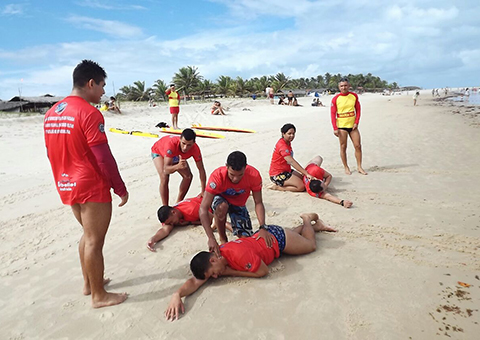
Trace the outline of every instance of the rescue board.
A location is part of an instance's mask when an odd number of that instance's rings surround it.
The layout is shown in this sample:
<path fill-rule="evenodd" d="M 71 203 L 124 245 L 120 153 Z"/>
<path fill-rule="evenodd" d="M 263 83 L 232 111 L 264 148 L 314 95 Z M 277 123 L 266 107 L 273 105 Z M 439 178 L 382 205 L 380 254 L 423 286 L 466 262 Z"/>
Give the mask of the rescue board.
<path fill-rule="evenodd" d="M 197 131 L 196 134 L 197 137 L 211 138 L 216 139 L 223 139 L 226 137 L 220 134 L 207 132 L 200 131 Z M 181 135 L 181 134 L 183 130 L 170 128 L 160 128 L 160 131 L 164 133 L 174 134 Z"/>
<path fill-rule="evenodd" d="M 115 133 L 123 134 L 127 134 L 137 136 L 147 137 L 158 138 L 159 136 L 158 134 L 148 133 L 150 132 L 134 131 L 129 131 L 118 128 L 110 128 L 109 131 Z"/>
<path fill-rule="evenodd" d="M 114 128 L 110 128 L 109 131 L 114 133 L 125 134 L 130 134 L 130 131 L 122 130 L 124 129 Z"/>
<path fill-rule="evenodd" d="M 257 131 L 248 129 L 243 129 L 231 127 L 211 126 L 203 126 L 200 124 L 192 124 L 192 128 L 200 130 L 220 131 L 231 132 L 250 133 L 254 133 Z"/>

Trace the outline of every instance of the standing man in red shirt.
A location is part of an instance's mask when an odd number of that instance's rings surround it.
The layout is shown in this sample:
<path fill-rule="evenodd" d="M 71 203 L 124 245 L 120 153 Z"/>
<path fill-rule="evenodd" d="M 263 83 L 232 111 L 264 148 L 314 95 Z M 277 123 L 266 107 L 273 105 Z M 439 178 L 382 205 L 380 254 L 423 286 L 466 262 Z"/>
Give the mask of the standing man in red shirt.
<path fill-rule="evenodd" d="M 105 132 L 103 115 L 89 103 L 99 103 L 104 91 L 106 74 L 103 68 L 93 61 L 83 60 L 73 71 L 73 88 L 70 95 L 53 106 L 46 114 L 44 120 L 44 130 L 47 153 L 62 202 L 71 206 L 75 217 L 82 226 L 84 231 L 79 244 L 79 251 L 84 283 L 83 294 L 92 296 L 92 307 L 97 308 L 119 304 L 127 299 L 127 293 L 116 294 L 105 291 L 104 286 L 109 281 L 104 279 L 104 263 L 102 251 L 112 212 L 110 188 L 121 198 L 120 207 L 127 203 L 129 195 L 109 147 Z"/>
<path fill-rule="evenodd" d="M 178 124 L 178 118 L 180 101 L 180 97 L 179 93 L 175 91 L 175 86 L 174 84 L 170 84 L 170 88 L 165 91 L 167 92 L 165 92 L 168 97 L 169 101 L 170 112 L 172 115 L 172 123 L 173 129 L 179 129 Z"/>
<path fill-rule="evenodd" d="M 193 177 L 189 166 L 187 162 L 188 158 L 193 157 L 198 170 L 201 183 L 201 195 L 205 191 L 206 175 L 200 149 L 195 141 L 196 135 L 192 129 L 188 128 L 183 130 L 181 136 L 166 136 L 157 141 L 151 148 L 151 155 L 155 166 L 160 177 L 160 194 L 163 205 L 169 205 L 169 188 L 168 186 L 170 174 L 177 172 L 183 177 L 179 187 L 178 197 L 176 202 L 182 201 L 185 197 L 190 187 Z"/>
<path fill-rule="evenodd" d="M 213 171 L 209 178 L 199 212 L 200 220 L 208 237 L 208 242 L 209 250 L 214 252 L 220 257 L 220 250 L 214 235 L 210 223 L 209 212 L 210 206 L 214 212 L 215 223 L 218 230 L 221 244 L 228 242 L 225 230 L 227 212 L 229 215 L 234 235 L 240 237 L 247 237 L 253 234 L 252 226 L 249 214 L 245 205 L 251 191 L 255 205 L 255 210 L 260 227 L 260 231 L 257 238 L 264 238 L 269 248 L 272 244 L 272 239 L 270 234 L 265 230 L 261 228 L 265 226 L 265 210 L 262 198 L 262 179 L 258 170 L 247 164 L 247 160 L 245 154 L 239 151 L 234 151 L 228 156 L 226 165 Z"/>
<path fill-rule="evenodd" d="M 358 127 L 361 111 L 359 100 L 357 94 L 349 91 L 350 85 L 347 78 L 342 78 L 339 83 L 340 93 L 332 99 L 331 108 L 331 120 L 334 131 L 334 135 L 339 138 L 340 146 L 340 155 L 347 175 L 351 174 L 350 168 L 348 166 L 346 153 L 348 136 L 350 136 L 355 148 L 355 155 L 357 162 L 357 168 L 358 172 L 364 175 L 368 174 L 362 167 L 362 154 L 361 139 Z"/>

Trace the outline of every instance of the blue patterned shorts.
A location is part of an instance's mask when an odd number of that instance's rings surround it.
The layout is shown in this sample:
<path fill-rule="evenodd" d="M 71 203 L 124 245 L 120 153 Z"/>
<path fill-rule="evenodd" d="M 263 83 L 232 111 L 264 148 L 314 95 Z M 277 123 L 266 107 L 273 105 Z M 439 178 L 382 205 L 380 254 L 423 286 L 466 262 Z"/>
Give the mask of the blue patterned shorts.
<path fill-rule="evenodd" d="M 266 225 L 266 230 L 272 234 L 277 240 L 279 247 L 279 251 L 282 252 L 285 248 L 286 243 L 286 239 L 285 232 L 283 228 L 277 225 Z M 255 234 L 259 232 L 257 230 L 257 232 Z"/>
<path fill-rule="evenodd" d="M 213 200 L 211 207 L 214 212 L 220 203 L 226 202 L 229 205 L 228 212 L 232 226 L 234 236 L 238 237 L 243 236 L 247 237 L 252 235 L 253 231 L 250 217 L 247 208 L 244 206 L 236 206 L 231 204 L 223 197 L 219 195 L 216 195 Z"/>

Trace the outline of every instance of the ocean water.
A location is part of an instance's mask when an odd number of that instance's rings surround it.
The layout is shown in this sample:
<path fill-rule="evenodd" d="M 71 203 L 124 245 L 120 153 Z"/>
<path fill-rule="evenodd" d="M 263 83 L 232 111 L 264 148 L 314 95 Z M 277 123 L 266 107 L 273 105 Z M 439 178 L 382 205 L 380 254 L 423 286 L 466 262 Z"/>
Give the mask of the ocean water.
<path fill-rule="evenodd" d="M 461 102 L 465 104 L 474 105 L 479 105 L 480 107 L 480 91 L 475 91 L 477 92 L 470 92 L 470 96 L 458 96 L 449 98 L 447 99 L 456 102 Z"/>

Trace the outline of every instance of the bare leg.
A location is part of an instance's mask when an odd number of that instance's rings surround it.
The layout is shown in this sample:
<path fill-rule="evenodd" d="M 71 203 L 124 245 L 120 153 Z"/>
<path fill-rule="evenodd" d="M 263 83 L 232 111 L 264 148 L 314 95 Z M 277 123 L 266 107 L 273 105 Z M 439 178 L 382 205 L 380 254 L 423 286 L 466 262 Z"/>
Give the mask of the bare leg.
<path fill-rule="evenodd" d="M 293 175 L 287 180 L 285 181 L 283 186 L 279 186 L 275 184 L 269 188 L 273 190 L 282 191 L 301 192 L 305 191 L 305 187 L 302 179 L 301 174 L 297 173 L 299 172 L 293 171 Z"/>
<path fill-rule="evenodd" d="M 358 128 L 356 129 L 351 131 L 349 135 L 354 145 L 355 149 L 355 155 L 357 162 L 357 168 L 359 173 L 367 176 L 367 172 L 362 168 L 362 154 L 361 139 L 360 134 Z"/>
<path fill-rule="evenodd" d="M 85 282 L 89 283 L 92 296 L 92 307 L 97 308 L 119 304 L 127 299 L 127 294 L 123 293 L 119 294 L 106 292 L 104 288 L 105 281 L 104 278 L 104 270 L 103 247 L 105 238 L 111 218 L 112 207 L 111 202 L 105 203 L 100 203 L 86 202 L 88 203 L 76 205 L 72 208 L 76 217 L 78 212 L 80 213 L 80 218 L 84 231 L 81 242 L 84 246 L 80 252 L 83 259 L 83 270 L 86 276 Z"/>
<path fill-rule="evenodd" d="M 173 128 L 175 129 L 179 129 L 178 124 L 178 114 L 172 114 L 172 120 Z"/>
<path fill-rule="evenodd" d="M 164 169 L 164 157 L 160 156 L 153 159 L 154 164 L 158 174 L 159 174 L 160 180 L 159 190 L 162 202 L 162 205 L 168 205 L 169 197 L 169 190 L 168 186 L 169 180 L 169 175 L 165 174 Z"/>
<path fill-rule="evenodd" d="M 229 206 L 227 202 L 223 202 L 219 204 L 215 210 L 214 215 L 215 223 L 217 227 L 218 232 L 220 241 L 220 245 L 228 242 L 228 240 L 225 229 L 226 229 L 226 218 L 228 211 Z"/>
<path fill-rule="evenodd" d="M 307 165 L 312 164 L 314 164 L 320 167 L 323 162 L 323 158 L 319 155 L 316 156 L 311 160 L 307 163 Z"/>
<path fill-rule="evenodd" d="M 178 173 L 182 176 L 182 180 L 179 187 L 179 191 L 177 199 L 177 203 L 178 202 L 182 201 L 185 197 L 190 187 L 193 177 L 189 166 L 187 162 L 187 168 L 178 171 Z"/>
<path fill-rule="evenodd" d="M 338 129 L 338 136 L 340 144 L 340 154 L 341 158 L 345 171 L 346 175 L 351 175 L 351 172 L 348 166 L 346 153 L 347 145 L 348 132 L 344 130 L 340 129 Z"/>

